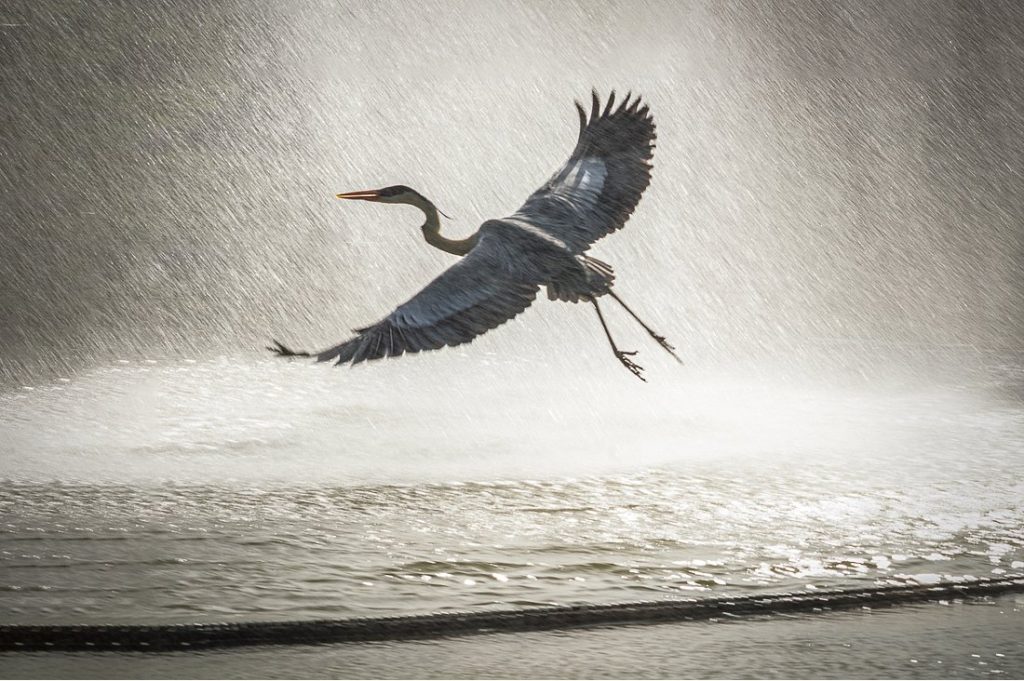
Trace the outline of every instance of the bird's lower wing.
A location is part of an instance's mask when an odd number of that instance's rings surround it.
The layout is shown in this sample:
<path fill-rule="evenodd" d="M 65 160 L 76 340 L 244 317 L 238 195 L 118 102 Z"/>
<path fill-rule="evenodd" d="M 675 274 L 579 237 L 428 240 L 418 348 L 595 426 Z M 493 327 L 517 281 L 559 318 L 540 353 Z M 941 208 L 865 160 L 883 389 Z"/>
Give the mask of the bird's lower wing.
<path fill-rule="evenodd" d="M 355 331 L 356 336 L 330 348 L 311 354 L 320 362 L 334 361 L 339 364 L 361 362 L 463 344 L 511 319 L 528 307 L 537 295 L 539 283 L 516 266 L 516 254 L 500 242 L 500 234 L 483 235 L 472 251 L 380 322 Z"/>

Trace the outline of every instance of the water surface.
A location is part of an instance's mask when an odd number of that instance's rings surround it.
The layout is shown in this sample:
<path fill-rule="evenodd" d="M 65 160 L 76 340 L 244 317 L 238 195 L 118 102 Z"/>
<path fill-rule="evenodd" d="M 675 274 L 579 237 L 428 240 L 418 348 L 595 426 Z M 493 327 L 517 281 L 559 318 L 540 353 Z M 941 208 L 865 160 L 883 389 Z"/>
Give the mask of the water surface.
<path fill-rule="evenodd" d="M 1024 408 L 992 383 L 901 391 L 715 381 L 669 381 L 611 392 L 596 410 L 586 383 L 516 381 L 514 367 L 497 361 L 481 375 L 435 384 L 429 357 L 349 371 L 247 358 L 203 362 L 119 364 L 69 380 L 4 394 L 2 429 L 0 603 L 5 621 L 28 623 L 173 622 L 363 616 L 811 589 L 963 579 L 1024 571 Z"/>

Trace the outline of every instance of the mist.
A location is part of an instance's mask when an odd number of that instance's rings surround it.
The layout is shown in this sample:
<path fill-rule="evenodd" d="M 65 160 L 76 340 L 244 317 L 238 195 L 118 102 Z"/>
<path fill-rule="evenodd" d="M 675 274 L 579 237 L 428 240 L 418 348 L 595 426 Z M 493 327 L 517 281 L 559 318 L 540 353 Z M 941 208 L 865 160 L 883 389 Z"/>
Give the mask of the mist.
<path fill-rule="evenodd" d="M 900 372 L 931 381 L 1020 351 L 1024 319 L 1024 229 L 1021 225 L 1024 112 L 1024 16 L 1013 2 L 788 2 L 590 3 L 506 3 L 500 8 L 467 4 L 210 2 L 189 10 L 170 2 L 59 3 L 23 1 L 0 8 L 0 71 L 4 134 L 0 137 L 3 259 L 0 268 L 0 377 L 8 386 L 33 385 L 115 362 L 257 356 L 270 338 L 321 348 L 382 317 L 453 262 L 423 243 L 413 209 L 334 201 L 336 192 L 402 183 L 415 187 L 453 217 L 444 231 L 462 237 L 488 218 L 508 215 L 565 160 L 577 135 L 573 98 L 586 99 L 593 88 L 643 94 L 659 127 L 652 184 L 626 228 L 591 251 L 616 265 L 619 293 L 678 346 L 692 374 L 748 374 L 761 371 L 880 380 Z M 479 339 L 448 366 L 472 374 L 486 357 L 502 356 L 542 371 L 606 376 L 618 372 L 590 309 L 540 301 L 513 323 Z M 621 317 L 612 320 L 656 371 L 677 371 Z"/>

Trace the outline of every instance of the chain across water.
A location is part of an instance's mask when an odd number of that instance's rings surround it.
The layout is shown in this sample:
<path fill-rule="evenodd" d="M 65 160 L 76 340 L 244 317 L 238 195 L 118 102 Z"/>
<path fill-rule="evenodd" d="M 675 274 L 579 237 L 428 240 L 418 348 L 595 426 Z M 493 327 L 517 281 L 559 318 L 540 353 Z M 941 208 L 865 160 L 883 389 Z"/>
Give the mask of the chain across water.
<path fill-rule="evenodd" d="M 310 644 L 431 638 L 463 634 L 547 630 L 572 627 L 696 620 L 897 605 L 905 603 L 991 596 L 1009 592 L 1024 591 L 1024 574 L 949 584 L 898 586 L 684 600 L 645 601 L 609 604 L 591 604 L 483 612 L 456 612 L 379 618 L 207 624 L 146 625 L 0 625 L 0 650 L 12 651 L 51 650 L 162 651 L 257 645 Z"/>

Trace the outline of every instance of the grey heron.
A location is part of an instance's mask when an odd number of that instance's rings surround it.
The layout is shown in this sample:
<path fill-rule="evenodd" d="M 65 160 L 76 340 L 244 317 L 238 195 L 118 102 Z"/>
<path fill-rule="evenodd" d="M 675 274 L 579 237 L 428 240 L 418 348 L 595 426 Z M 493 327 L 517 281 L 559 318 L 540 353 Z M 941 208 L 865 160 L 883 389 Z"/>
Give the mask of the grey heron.
<path fill-rule="evenodd" d="M 624 226 L 650 182 L 655 126 L 647 105 L 628 94 L 616 109 L 614 90 L 603 107 L 595 90 L 590 113 L 577 101 L 580 124 L 578 140 L 568 161 L 510 217 L 485 221 L 474 234 L 464 239 L 450 239 L 440 234 L 439 209 L 419 192 L 403 185 L 337 194 L 337 198 L 416 206 L 426 217 L 421 229 L 427 243 L 449 253 L 462 258 L 380 322 L 353 331 L 354 337 L 319 352 L 295 351 L 276 341 L 268 349 L 282 357 L 314 357 L 318 362 L 357 363 L 467 343 L 516 316 L 530 305 L 543 285 L 550 300 L 592 303 L 616 359 L 643 381 L 643 368 L 632 359 L 636 351 L 623 351 L 616 345 L 597 299 L 607 294 L 625 309 L 659 345 L 681 362 L 666 338 L 652 330 L 612 289 L 615 276 L 611 265 L 584 254 L 595 241 Z"/>

